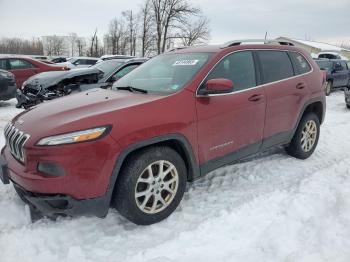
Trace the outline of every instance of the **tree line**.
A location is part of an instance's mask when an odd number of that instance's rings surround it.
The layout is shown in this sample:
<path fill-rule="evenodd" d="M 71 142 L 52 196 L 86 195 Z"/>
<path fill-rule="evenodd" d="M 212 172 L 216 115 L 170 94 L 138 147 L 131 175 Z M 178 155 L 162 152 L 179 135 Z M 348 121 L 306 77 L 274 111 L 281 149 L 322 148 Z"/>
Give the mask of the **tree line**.
<path fill-rule="evenodd" d="M 145 0 L 138 10 L 126 10 L 121 12 L 119 16 L 112 19 L 109 24 L 107 31 L 100 40 L 98 30 L 94 29 L 91 37 L 83 37 L 79 36 L 75 33 L 70 33 L 66 36 L 48 35 L 35 40 L 11 39 L 4 39 L 0 40 L 0 53 L 10 53 L 31 54 L 55 56 L 91 56 L 98 57 L 104 54 L 116 54 L 137 56 L 149 56 L 159 54 L 164 52 L 175 45 L 189 46 L 202 43 L 208 40 L 210 35 L 209 21 L 203 14 L 200 8 L 191 5 L 188 0 Z M 15 41 L 16 45 L 8 44 Z"/>
<path fill-rule="evenodd" d="M 43 43 L 40 38 L 34 38 L 30 40 L 18 38 L 4 38 L 0 39 L 0 54 L 19 54 L 30 55 L 34 54 L 39 55 L 43 55 L 44 53 Z"/>

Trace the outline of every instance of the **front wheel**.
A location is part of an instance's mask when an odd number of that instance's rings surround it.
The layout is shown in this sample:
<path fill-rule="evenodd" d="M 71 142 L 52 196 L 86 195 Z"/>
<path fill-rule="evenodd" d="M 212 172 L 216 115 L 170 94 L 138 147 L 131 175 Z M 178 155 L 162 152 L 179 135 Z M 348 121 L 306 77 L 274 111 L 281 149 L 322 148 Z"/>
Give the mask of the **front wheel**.
<path fill-rule="evenodd" d="M 152 147 L 142 150 L 128 158 L 120 174 L 116 187 L 115 195 L 112 201 L 119 213 L 134 223 L 140 225 L 148 225 L 159 222 L 169 216 L 176 208 L 179 204 L 185 191 L 187 179 L 187 172 L 185 164 L 180 155 L 174 150 L 168 147 Z"/>
<path fill-rule="evenodd" d="M 315 113 L 306 113 L 301 120 L 292 140 L 290 144 L 286 149 L 288 154 L 299 159 L 305 159 L 311 156 L 317 146 L 320 132 L 320 124 L 319 119 Z"/>

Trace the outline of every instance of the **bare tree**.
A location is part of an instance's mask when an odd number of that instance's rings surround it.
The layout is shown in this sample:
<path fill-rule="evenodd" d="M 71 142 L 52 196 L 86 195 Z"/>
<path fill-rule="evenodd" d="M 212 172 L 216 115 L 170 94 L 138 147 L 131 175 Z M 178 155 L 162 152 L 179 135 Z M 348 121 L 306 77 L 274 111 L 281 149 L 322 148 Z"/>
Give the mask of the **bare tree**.
<path fill-rule="evenodd" d="M 87 54 L 90 56 L 97 56 L 95 51 L 97 48 L 98 43 L 97 36 L 97 29 L 96 27 L 94 34 L 92 38 L 91 37 L 90 52 Z"/>
<path fill-rule="evenodd" d="M 53 54 L 59 56 L 63 54 L 65 49 L 64 42 L 64 38 L 59 36 L 54 35 L 53 37 L 52 35 L 53 45 Z"/>
<path fill-rule="evenodd" d="M 146 0 L 144 4 L 141 8 L 139 16 L 140 16 L 141 24 L 141 53 L 142 57 L 148 55 L 151 50 L 154 40 L 154 32 L 153 34 L 154 26 L 153 27 L 154 16 L 152 15 L 151 4 L 151 0 Z"/>
<path fill-rule="evenodd" d="M 157 35 L 157 50 L 159 54 L 165 51 L 166 45 L 170 32 L 170 28 L 175 27 L 179 24 L 185 23 L 190 16 L 200 14 L 200 9 L 192 7 L 186 0 L 152 0 L 152 7 L 154 15 L 154 19 L 156 27 Z"/>
<path fill-rule="evenodd" d="M 86 46 L 86 42 L 84 38 L 83 37 L 79 37 L 77 38 L 75 43 L 78 50 L 78 56 L 83 56 L 85 47 Z"/>
<path fill-rule="evenodd" d="M 63 55 L 63 54 L 66 50 L 65 41 L 65 37 L 63 36 L 52 35 L 50 36 L 44 36 L 42 37 L 44 45 L 45 53 L 50 56 L 54 55 L 57 56 Z"/>
<path fill-rule="evenodd" d="M 205 43 L 204 42 L 209 39 L 210 32 L 209 25 L 209 20 L 205 17 L 201 17 L 196 21 L 192 21 L 186 22 L 181 25 L 180 26 L 180 31 L 178 34 L 184 46 L 191 46 L 195 44 Z"/>
<path fill-rule="evenodd" d="M 122 20 L 116 18 L 111 21 L 109 25 L 109 29 L 108 33 L 105 37 L 105 41 L 106 49 L 110 51 L 112 54 L 116 54 L 120 53 L 120 44 L 121 38 L 125 35 L 124 32 L 124 24 Z"/>
<path fill-rule="evenodd" d="M 75 33 L 69 33 L 68 37 L 68 41 L 70 46 L 70 53 L 72 57 L 74 56 L 75 52 L 76 42 L 78 38 L 78 35 Z"/>
<path fill-rule="evenodd" d="M 44 51 L 43 46 L 43 44 L 41 40 L 37 38 L 34 38 L 30 40 L 17 38 L 2 38 L 0 41 L 0 53 L 5 54 L 17 54 L 38 55 L 43 55 Z"/>
<path fill-rule="evenodd" d="M 135 56 L 136 52 L 136 43 L 137 25 L 137 20 L 135 16 L 133 15 L 133 11 L 131 10 L 126 10 L 128 11 L 123 11 L 122 14 L 125 20 L 126 20 L 127 28 L 126 30 L 129 32 L 128 40 L 129 42 L 129 49 L 130 55 L 131 55 Z"/>

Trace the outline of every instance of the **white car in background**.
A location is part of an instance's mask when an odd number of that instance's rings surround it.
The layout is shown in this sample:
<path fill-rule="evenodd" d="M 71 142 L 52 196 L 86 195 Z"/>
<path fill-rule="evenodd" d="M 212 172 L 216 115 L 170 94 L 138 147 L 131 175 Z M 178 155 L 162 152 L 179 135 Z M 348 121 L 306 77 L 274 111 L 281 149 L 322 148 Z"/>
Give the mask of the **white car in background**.
<path fill-rule="evenodd" d="M 108 60 L 123 59 L 131 59 L 135 58 L 135 56 L 123 55 L 104 55 L 102 56 L 101 56 L 97 62 L 97 63 L 102 62 Z"/>
<path fill-rule="evenodd" d="M 88 57 L 71 57 L 67 59 L 67 62 L 57 63 L 57 65 L 64 66 L 66 66 L 71 69 L 78 68 L 84 68 L 89 67 L 95 64 L 99 59 L 100 58 Z"/>
<path fill-rule="evenodd" d="M 338 52 L 334 51 L 325 51 L 318 53 L 318 57 L 316 58 L 321 59 L 334 59 L 349 60 L 349 59 Z"/>

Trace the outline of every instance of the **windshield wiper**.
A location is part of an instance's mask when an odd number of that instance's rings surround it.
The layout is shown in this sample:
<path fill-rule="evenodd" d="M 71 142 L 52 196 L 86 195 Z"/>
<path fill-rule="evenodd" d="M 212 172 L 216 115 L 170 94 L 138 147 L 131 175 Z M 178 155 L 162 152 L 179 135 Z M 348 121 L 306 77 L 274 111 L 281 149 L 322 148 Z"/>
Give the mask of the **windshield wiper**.
<path fill-rule="evenodd" d="M 147 94 L 149 92 L 146 90 L 137 88 L 130 86 L 123 86 L 119 87 L 116 87 L 116 89 L 121 90 L 127 90 L 131 92 L 138 92 Z"/>

